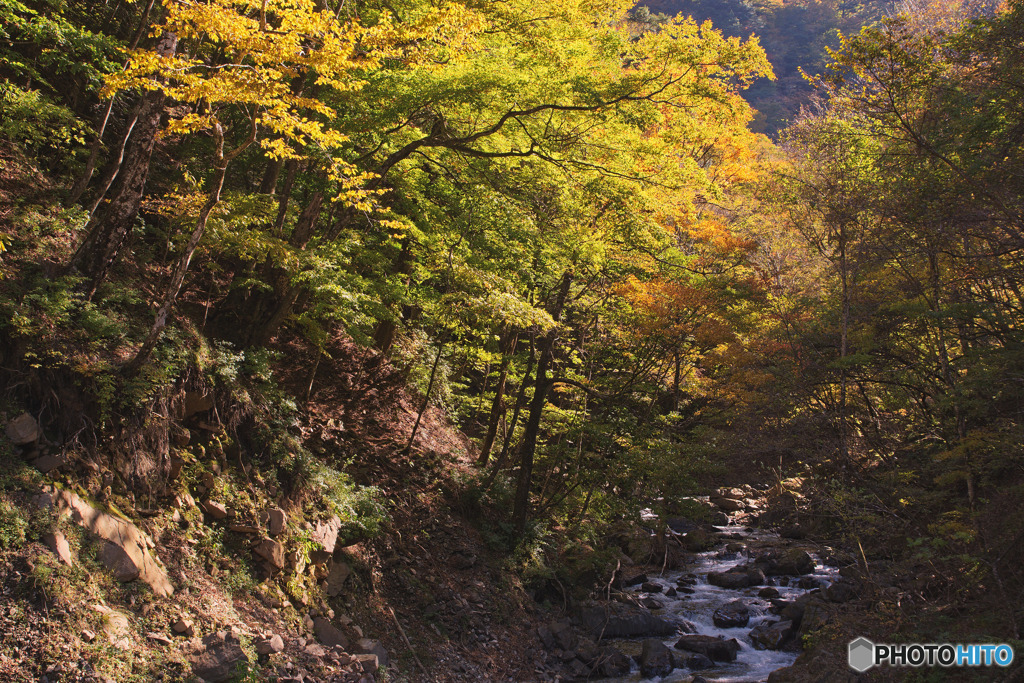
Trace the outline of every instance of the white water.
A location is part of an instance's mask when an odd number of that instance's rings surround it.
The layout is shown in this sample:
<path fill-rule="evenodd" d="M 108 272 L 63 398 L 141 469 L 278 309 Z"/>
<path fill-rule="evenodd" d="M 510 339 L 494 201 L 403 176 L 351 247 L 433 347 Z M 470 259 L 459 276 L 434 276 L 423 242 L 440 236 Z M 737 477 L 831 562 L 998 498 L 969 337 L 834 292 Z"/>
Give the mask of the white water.
<path fill-rule="evenodd" d="M 748 636 L 750 630 L 763 621 L 779 621 L 779 617 L 768 612 L 770 601 L 756 596 L 763 586 L 740 589 L 726 589 L 707 584 L 707 574 L 712 571 L 723 571 L 749 561 L 746 553 L 726 554 L 721 546 L 710 551 L 698 554 L 696 563 L 682 570 L 666 572 L 664 576 L 649 576 L 648 581 L 659 584 L 664 588 L 662 594 L 648 594 L 666 603 L 664 609 L 651 610 L 653 614 L 671 621 L 685 620 L 696 626 L 698 634 L 734 638 L 741 644 L 736 661 L 729 663 L 716 663 L 714 667 L 698 671 L 676 669 L 662 678 L 641 679 L 638 666 L 634 663 L 632 676 L 620 679 L 608 679 L 622 682 L 659 681 L 666 683 L 681 683 L 689 681 L 696 675 L 721 683 L 753 683 L 765 681 L 772 671 L 792 665 L 799 653 L 793 652 L 754 649 Z M 745 627 L 721 628 L 713 624 L 712 615 L 715 610 L 736 599 L 742 599 L 750 608 L 750 621 Z M 735 541 L 744 543 L 777 539 L 775 535 L 755 531 L 747 532 L 741 527 L 726 526 L 717 528 L 724 533 L 739 533 L 744 537 Z M 696 591 L 689 596 L 680 591 L 674 598 L 666 598 L 663 592 L 676 585 L 677 579 L 688 574 L 696 574 L 698 583 L 689 587 Z M 819 559 L 812 554 L 815 560 L 815 571 L 813 575 L 823 588 L 836 579 L 836 569 L 821 566 Z M 629 656 L 638 655 L 643 639 L 611 641 L 613 645 Z M 780 599 L 791 600 L 810 591 L 793 586 L 776 586 Z M 678 640 L 677 636 L 662 641 L 671 649 Z M 637 586 L 629 590 L 640 596 L 647 595 Z"/>

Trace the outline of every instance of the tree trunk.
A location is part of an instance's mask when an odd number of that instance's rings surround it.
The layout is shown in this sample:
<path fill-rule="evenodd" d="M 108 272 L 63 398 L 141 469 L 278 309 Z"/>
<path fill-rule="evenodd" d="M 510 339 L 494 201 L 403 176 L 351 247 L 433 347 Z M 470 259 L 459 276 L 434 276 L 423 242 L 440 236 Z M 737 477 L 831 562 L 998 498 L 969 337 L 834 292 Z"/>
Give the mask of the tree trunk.
<path fill-rule="evenodd" d="M 483 466 L 487 465 L 493 444 L 496 437 L 501 416 L 504 411 L 504 394 L 510 363 L 518 338 L 518 333 L 514 333 L 505 352 L 488 421 L 488 428 L 481 446 L 481 450 L 477 461 L 478 465 Z"/>
<path fill-rule="evenodd" d="M 236 157 L 255 140 L 256 130 L 256 122 L 254 118 L 249 138 L 229 154 L 224 154 L 224 133 L 220 123 L 216 123 L 213 130 L 216 140 L 215 173 L 207 199 L 200 211 L 197 221 L 181 256 L 175 267 L 153 324 L 145 340 L 128 367 L 133 370 L 139 368 L 149 357 L 164 329 L 181 287 L 193 256 L 203 235 L 210 214 L 219 202 L 229 162 Z"/>
<path fill-rule="evenodd" d="M 521 537 L 525 532 L 529 511 L 529 497 L 533 471 L 534 457 L 541 419 L 548 392 L 553 383 L 548 373 L 554 359 L 554 353 L 558 330 L 557 324 L 560 320 L 572 281 L 572 273 L 566 272 L 563 276 L 553 308 L 550 312 L 555 324 L 541 340 L 534 394 L 531 400 L 529 413 L 520 449 L 520 466 L 515 495 L 512 521 L 517 534 Z"/>
<path fill-rule="evenodd" d="M 137 217 L 149 172 L 150 162 L 164 108 L 165 94 L 159 89 L 144 94 L 137 108 L 131 143 L 128 147 L 125 161 L 113 186 L 113 195 L 102 212 L 91 217 L 87 230 L 87 236 L 74 255 L 69 266 L 87 276 L 90 280 L 87 295 L 91 299 L 124 245 Z M 157 44 L 156 53 L 165 57 L 174 55 L 177 45 L 177 36 L 165 32 Z"/>

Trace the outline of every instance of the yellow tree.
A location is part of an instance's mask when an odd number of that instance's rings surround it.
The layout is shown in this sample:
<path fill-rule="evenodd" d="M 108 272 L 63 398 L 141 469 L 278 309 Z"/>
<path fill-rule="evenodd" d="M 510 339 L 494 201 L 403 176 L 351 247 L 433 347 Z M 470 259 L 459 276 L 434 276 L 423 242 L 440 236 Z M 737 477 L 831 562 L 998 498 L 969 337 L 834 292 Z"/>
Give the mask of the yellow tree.
<path fill-rule="evenodd" d="M 451 36 L 453 27 L 470 28 L 472 13 L 445 6 L 423 15 L 419 21 L 397 27 L 385 19 L 367 27 L 355 19 L 344 19 L 312 0 L 222 0 L 182 1 L 169 5 L 165 19 L 156 30 L 192 47 L 189 53 L 170 54 L 148 50 L 132 50 L 127 69 L 111 77 L 105 89 L 108 95 L 124 90 L 162 91 L 169 99 L 189 106 L 187 114 L 171 120 L 165 132 L 176 135 L 206 133 L 214 138 L 213 171 L 193 227 L 161 299 L 154 323 L 131 364 L 137 367 L 149 357 L 166 323 L 212 211 L 219 203 L 228 165 L 255 142 L 273 159 L 294 158 L 314 154 L 338 189 L 336 199 L 366 209 L 372 193 L 362 188 L 367 177 L 342 160 L 339 150 L 347 138 L 329 125 L 335 115 L 321 94 L 330 91 L 342 93 L 359 89 L 364 82 L 361 76 L 388 56 L 415 60 L 417 44 Z"/>

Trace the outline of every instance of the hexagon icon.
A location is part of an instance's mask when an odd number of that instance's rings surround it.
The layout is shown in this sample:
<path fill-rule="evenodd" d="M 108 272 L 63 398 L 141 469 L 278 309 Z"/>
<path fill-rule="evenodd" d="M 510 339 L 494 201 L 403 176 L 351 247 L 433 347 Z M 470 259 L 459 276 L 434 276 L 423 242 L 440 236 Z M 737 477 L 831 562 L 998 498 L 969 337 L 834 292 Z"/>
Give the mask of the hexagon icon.
<path fill-rule="evenodd" d="M 848 658 L 849 666 L 860 674 L 874 666 L 874 644 L 862 636 L 849 643 Z"/>

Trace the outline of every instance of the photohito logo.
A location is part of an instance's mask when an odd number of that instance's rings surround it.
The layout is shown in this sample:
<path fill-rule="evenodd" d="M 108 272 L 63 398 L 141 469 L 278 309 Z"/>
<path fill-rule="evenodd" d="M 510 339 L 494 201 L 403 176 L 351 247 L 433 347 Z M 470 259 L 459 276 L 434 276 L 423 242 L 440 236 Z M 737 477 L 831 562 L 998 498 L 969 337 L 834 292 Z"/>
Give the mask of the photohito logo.
<path fill-rule="evenodd" d="M 849 643 L 848 656 L 849 666 L 860 674 L 876 665 L 905 666 L 993 666 L 1008 667 L 1014 660 L 1014 651 L 1009 645 L 973 644 L 876 644 L 862 636 Z"/>

